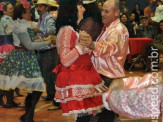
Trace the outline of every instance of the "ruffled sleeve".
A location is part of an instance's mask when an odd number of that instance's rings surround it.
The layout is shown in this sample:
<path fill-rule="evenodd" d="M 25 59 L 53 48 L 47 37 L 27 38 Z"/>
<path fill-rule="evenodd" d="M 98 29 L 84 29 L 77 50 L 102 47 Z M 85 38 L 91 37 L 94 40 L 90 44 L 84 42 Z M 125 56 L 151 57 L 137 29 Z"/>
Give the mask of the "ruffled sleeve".
<path fill-rule="evenodd" d="M 75 43 L 77 43 L 78 39 L 77 41 L 77 36 L 74 30 L 69 26 L 64 26 L 66 27 L 61 28 L 57 36 L 57 47 L 59 52 L 61 63 L 66 67 L 70 66 L 73 62 L 79 58 L 79 54 L 76 48 L 73 47 L 75 47 Z"/>
<path fill-rule="evenodd" d="M 79 45 L 78 44 L 78 37 L 77 33 L 73 30 L 73 28 L 69 26 L 64 26 L 66 27 L 61 28 L 57 36 L 57 42 L 56 40 L 58 50 L 60 57 L 61 63 L 66 67 L 68 67 L 80 57 L 78 56 L 88 53 L 88 48 L 83 47 L 85 46 Z"/>
<path fill-rule="evenodd" d="M 27 27 L 28 28 L 33 29 L 37 27 L 38 25 L 38 23 L 37 22 L 31 21 L 23 20 L 23 22 Z"/>
<path fill-rule="evenodd" d="M 27 28 L 23 23 L 19 22 L 19 20 L 15 21 L 11 24 L 14 25 L 12 27 L 13 31 L 15 34 L 24 33 L 24 32 L 27 33 Z"/>
<path fill-rule="evenodd" d="M 9 26 L 11 25 L 9 24 L 13 22 L 13 19 L 10 17 L 6 15 L 4 15 L 3 17 L 2 15 L 1 22 L 2 26 L 1 30 L 3 27 L 3 34 L 1 35 L 6 35 L 4 34 L 10 35 L 12 32 L 12 28 L 11 30 Z"/>
<path fill-rule="evenodd" d="M 18 34 L 21 33 L 25 33 L 23 32 L 27 33 L 27 27 L 20 21 L 22 20 L 17 20 L 13 21 L 11 24 L 10 22 L 10 26 L 9 29 L 10 27 L 13 32 L 12 34 L 13 36 L 13 41 L 14 39 L 13 44 L 16 46 L 20 46 L 20 39 L 18 38 Z"/>
<path fill-rule="evenodd" d="M 162 76 L 163 74 L 160 72 L 156 73 L 152 73 L 146 74 L 142 77 L 137 76 L 133 77 L 123 78 L 124 85 L 124 89 L 135 89 L 140 90 L 140 89 L 148 87 L 154 85 L 161 83 L 161 80 L 160 80 L 163 76 Z"/>

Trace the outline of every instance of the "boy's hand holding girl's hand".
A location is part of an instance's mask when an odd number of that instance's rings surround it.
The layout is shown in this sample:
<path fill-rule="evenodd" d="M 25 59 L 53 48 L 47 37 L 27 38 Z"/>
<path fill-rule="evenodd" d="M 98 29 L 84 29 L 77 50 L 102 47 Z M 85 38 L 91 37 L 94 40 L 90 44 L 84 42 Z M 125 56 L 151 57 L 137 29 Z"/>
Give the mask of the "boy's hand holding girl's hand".
<path fill-rule="evenodd" d="M 91 48 L 93 44 L 92 37 L 89 35 L 91 34 L 89 34 L 84 31 L 80 31 L 79 36 L 79 40 L 81 41 L 78 43 L 89 48 Z"/>

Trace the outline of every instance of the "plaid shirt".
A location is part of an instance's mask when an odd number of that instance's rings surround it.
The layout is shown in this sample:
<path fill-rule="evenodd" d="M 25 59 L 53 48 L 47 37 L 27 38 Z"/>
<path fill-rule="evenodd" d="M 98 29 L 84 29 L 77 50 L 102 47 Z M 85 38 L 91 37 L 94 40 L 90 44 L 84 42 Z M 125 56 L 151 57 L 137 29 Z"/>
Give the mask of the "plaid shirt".
<path fill-rule="evenodd" d="M 40 30 L 37 34 L 38 38 L 43 38 L 48 36 L 49 35 L 54 35 L 56 32 L 56 21 L 54 17 L 49 13 L 48 12 L 46 13 L 40 17 L 40 18 L 38 22 L 38 26 L 40 27 Z M 43 48 L 41 48 L 41 50 L 48 49 L 50 49 L 54 47 L 54 45 L 50 44 L 52 45 L 49 45 Z"/>

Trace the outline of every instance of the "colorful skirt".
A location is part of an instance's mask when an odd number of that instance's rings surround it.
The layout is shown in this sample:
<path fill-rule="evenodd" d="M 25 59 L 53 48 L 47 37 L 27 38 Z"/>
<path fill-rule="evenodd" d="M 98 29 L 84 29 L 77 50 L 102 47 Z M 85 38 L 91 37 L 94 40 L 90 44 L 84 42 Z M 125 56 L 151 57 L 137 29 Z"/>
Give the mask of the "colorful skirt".
<path fill-rule="evenodd" d="M 34 51 L 30 51 L 25 49 L 16 49 L 12 51 L 11 51 L 2 63 L 0 67 L 0 89 L 6 90 L 11 89 L 15 89 L 16 87 L 33 91 L 44 91 L 45 89 L 43 82 L 43 78 L 42 78 L 40 70 L 35 53 Z"/>
<path fill-rule="evenodd" d="M 64 116 L 74 115 L 77 117 L 92 114 L 96 114 L 100 112 L 101 112 L 101 108 L 103 108 L 102 95 L 104 93 L 108 90 L 107 89 L 102 81 L 101 77 L 99 75 L 95 70 L 92 64 L 84 65 L 80 64 L 82 65 L 71 65 L 71 67 L 66 68 L 66 67 L 59 65 L 52 71 L 54 72 L 58 72 L 56 84 L 56 90 L 55 99 L 56 101 L 62 103 L 60 104 L 61 106 L 62 112 Z"/>

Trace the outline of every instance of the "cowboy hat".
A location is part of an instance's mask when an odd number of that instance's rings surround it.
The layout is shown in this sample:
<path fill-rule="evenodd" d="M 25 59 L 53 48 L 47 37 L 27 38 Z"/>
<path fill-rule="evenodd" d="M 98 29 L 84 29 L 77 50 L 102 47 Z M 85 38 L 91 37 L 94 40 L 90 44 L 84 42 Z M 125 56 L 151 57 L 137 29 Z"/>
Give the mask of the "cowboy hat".
<path fill-rule="evenodd" d="M 55 0 L 48 0 L 48 3 L 50 6 L 59 7 L 59 6 Z"/>
<path fill-rule="evenodd" d="M 48 5 L 48 0 L 38 0 L 36 4 L 44 4 Z"/>

